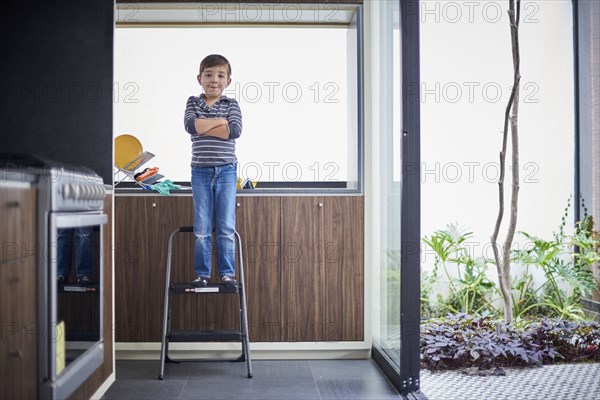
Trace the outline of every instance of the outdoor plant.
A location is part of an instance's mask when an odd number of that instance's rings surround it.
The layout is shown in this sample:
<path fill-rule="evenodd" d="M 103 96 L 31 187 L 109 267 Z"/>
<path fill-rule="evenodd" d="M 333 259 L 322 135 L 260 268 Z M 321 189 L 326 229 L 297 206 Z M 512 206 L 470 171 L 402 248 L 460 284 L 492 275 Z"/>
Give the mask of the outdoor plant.
<path fill-rule="evenodd" d="M 531 242 L 531 249 L 516 251 L 516 258 L 523 264 L 539 266 L 544 272 L 545 282 L 533 291 L 542 300 L 529 306 L 522 311 L 522 315 L 535 307 L 545 307 L 552 316 L 570 319 L 583 319 L 583 311 L 579 303 L 580 298 L 583 293 L 589 293 L 594 290 L 596 285 L 590 269 L 581 267 L 579 263 L 565 261 L 561 257 L 567 254 L 562 241 L 548 241 L 523 232 L 520 232 Z M 561 288 L 561 282 L 567 284 L 571 288 L 570 293 Z"/>
<path fill-rule="evenodd" d="M 570 239 L 570 246 L 576 250 L 572 254 L 574 261 L 580 268 L 591 271 L 593 276 L 596 270 L 596 276 L 599 277 L 600 267 L 600 233 L 594 229 L 594 222 L 593 217 L 587 214 L 587 210 L 584 205 L 585 215 L 583 220 L 577 223 L 575 233 Z M 596 289 L 598 289 L 598 282 L 596 279 Z"/>
<path fill-rule="evenodd" d="M 520 233 L 529 240 L 529 249 L 514 251 L 514 260 L 526 265 L 525 276 L 528 276 L 528 269 L 531 264 L 542 269 L 546 281 L 537 288 L 533 289 L 530 284 L 526 285 L 533 297 L 540 300 L 530 302 L 526 305 L 520 304 L 518 310 L 519 316 L 525 315 L 530 311 L 541 313 L 545 315 L 574 320 L 580 320 L 585 318 L 580 300 L 583 295 L 592 293 L 597 287 L 597 283 L 592 272 L 592 268 L 600 259 L 597 240 L 595 240 L 589 217 L 585 216 L 583 220 L 577 223 L 575 231 L 572 237 L 564 232 L 570 203 L 569 199 L 558 231 L 550 241 L 531 235 L 525 232 Z"/>
<path fill-rule="evenodd" d="M 538 304 L 538 296 L 533 284 L 533 277 L 529 272 L 529 266 L 526 266 L 523 274 L 515 276 L 512 280 L 511 293 L 513 308 L 513 318 L 518 319 L 528 315 L 535 314 L 540 309 L 536 309 L 536 305 Z"/>
<path fill-rule="evenodd" d="M 437 314 L 436 302 L 430 301 L 430 297 L 435 293 L 436 285 L 438 281 L 437 268 L 435 266 L 432 272 L 427 271 L 423 271 L 421 275 L 420 307 L 420 314 L 422 319 L 426 319 L 433 316 Z"/>
<path fill-rule="evenodd" d="M 460 312 L 477 314 L 483 310 L 493 308 L 489 302 L 488 297 L 495 285 L 486 277 L 486 272 L 489 261 L 482 258 L 474 258 L 464 244 L 472 236 L 472 232 L 466 232 L 464 228 L 459 228 L 457 224 L 448 224 L 447 229 L 435 231 L 431 236 L 424 236 L 423 241 L 435 252 L 434 267 L 432 272 L 422 274 L 426 289 L 422 291 L 422 303 L 426 304 L 426 310 L 443 315 L 449 312 L 456 313 Z M 439 282 L 439 273 L 440 267 L 448 283 L 449 293 L 445 299 L 439 292 L 437 295 L 437 301 L 431 302 L 430 295 Z M 456 267 L 456 277 L 449 272 L 450 264 Z"/>
<path fill-rule="evenodd" d="M 488 315 L 477 317 L 462 313 L 431 321 L 421 325 L 421 363 L 423 368 L 434 370 L 454 369 L 472 367 L 483 369 L 522 366 L 536 366 L 561 362 L 600 361 L 600 324 L 596 322 L 571 322 L 558 319 L 543 318 L 539 321 L 521 322 L 510 325 L 494 320 Z"/>
<path fill-rule="evenodd" d="M 573 320 L 585 320 L 585 315 L 580 299 L 598 289 L 598 281 L 594 276 L 594 268 L 600 268 L 600 248 L 599 233 L 593 229 L 593 219 L 585 213 L 582 221 L 577 222 L 573 233 L 568 233 L 566 228 L 571 205 L 569 197 L 560 224 L 552 239 L 547 240 L 525 232 L 518 232 L 528 241 L 524 249 L 511 251 L 511 261 L 514 265 L 510 291 L 513 319 L 537 317 L 542 315 Z M 462 312 L 474 315 L 480 315 L 485 312 L 491 315 L 501 314 L 496 300 L 503 295 L 494 282 L 487 278 L 487 269 L 493 262 L 484 258 L 474 258 L 467 249 L 468 240 L 474 235 L 456 224 L 449 224 L 446 229 L 438 230 L 422 239 L 433 251 L 435 255 L 433 269 L 422 273 L 421 311 L 424 316 L 437 317 L 450 313 Z M 533 273 L 536 268 L 543 273 L 544 279 L 542 283 L 534 284 Z M 440 288 L 447 285 L 447 296 Z M 522 269 L 516 272 L 518 266 Z"/>

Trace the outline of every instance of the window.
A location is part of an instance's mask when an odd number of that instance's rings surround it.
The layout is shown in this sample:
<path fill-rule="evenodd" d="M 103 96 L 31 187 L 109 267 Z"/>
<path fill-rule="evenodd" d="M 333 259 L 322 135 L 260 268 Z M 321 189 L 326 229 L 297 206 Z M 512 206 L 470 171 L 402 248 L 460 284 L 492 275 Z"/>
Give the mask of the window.
<path fill-rule="evenodd" d="M 183 115 L 187 98 L 202 93 L 196 78 L 200 61 L 208 54 L 217 53 L 226 56 L 232 65 L 232 83 L 223 94 L 237 99 L 242 110 L 244 127 L 242 137 L 237 140 L 238 176 L 260 182 L 259 187 L 273 187 L 284 189 L 360 190 L 360 129 L 361 111 L 359 105 L 358 9 L 355 5 L 347 9 L 339 5 L 307 6 L 303 8 L 282 4 L 276 13 L 273 5 L 237 4 L 235 9 L 207 9 L 208 5 L 179 10 L 177 15 L 163 11 L 121 8 L 115 34 L 115 135 L 132 134 L 140 140 L 145 150 L 156 154 L 149 164 L 158 166 L 165 177 L 174 181 L 190 181 L 191 141 L 183 126 Z M 266 25 L 248 24 L 258 18 L 260 6 Z M 156 25 L 159 20 L 167 20 L 167 25 Z"/>

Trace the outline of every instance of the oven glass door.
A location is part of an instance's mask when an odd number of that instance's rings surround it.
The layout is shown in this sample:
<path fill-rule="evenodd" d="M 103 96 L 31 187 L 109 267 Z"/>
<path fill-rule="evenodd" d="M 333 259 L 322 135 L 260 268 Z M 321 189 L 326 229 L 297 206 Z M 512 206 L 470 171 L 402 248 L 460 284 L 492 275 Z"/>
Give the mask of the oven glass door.
<path fill-rule="evenodd" d="M 107 223 L 107 216 L 100 212 L 51 213 L 49 228 L 50 252 L 48 292 L 49 298 L 48 321 L 54 332 L 49 338 L 48 349 L 48 365 L 54 393 L 53 398 L 58 398 L 75 389 L 102 363 L 103 357 L 103 252 L 103 225 Z"/>

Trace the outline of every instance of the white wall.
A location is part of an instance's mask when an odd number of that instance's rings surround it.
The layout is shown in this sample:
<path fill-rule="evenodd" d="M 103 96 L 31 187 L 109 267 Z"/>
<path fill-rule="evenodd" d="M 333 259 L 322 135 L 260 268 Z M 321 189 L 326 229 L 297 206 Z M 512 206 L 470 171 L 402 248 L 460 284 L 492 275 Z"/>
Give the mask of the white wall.
<path fill-rule="evenodd" d="M 493 231 L 498 208 L 498 156 L 501 146 L 503 117 L 512 81 L 512 57 L 506 2 L 460 2 L 426 1 L 421 3 L 421 51 L 422 105 L 421 114 L 422 132 L 422 235 L 428 235 L 452 222 L 465 226 L 475 233 L 473 246 L 476 258 L 481 255 Z M 519 215 L 517 229 L 548 239 L 558 227 L 568 198 L 574 188 L 574 100 L 571 0 L 523 1 L 520 30 L 521 48 L 521 97 L 519 119 L 520 175 Z M 429 268 L 433 266 L 434 255 L 424 247 L 423 266 Z M 507 174 L 506 192 L 510 194 L 511 175 Z M 507 225 L 509 196 L 506 200 L 505 225 Z M 516 239 L 522 247 L 527 242 L 518 235 Z M 487 256 L 492 257 L 491 247 L 487 246 Z"/>

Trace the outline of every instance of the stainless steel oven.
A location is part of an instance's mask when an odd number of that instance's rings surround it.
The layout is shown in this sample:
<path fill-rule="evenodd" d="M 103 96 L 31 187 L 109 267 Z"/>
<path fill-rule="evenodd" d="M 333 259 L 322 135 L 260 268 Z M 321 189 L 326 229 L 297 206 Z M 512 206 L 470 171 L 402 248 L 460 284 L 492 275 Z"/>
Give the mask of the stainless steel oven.
<path fill-rule="evenodd" d="M 39 328 L 38 354 L 39 397 L 45 399 L 63 399 L 69 397 L 104 361 L 103 293 L 104 289 L 104 233 L 107 217 L 103 210 L 105 188 L 101 177 L 87 168 L 46 163 L 37 167 L 38 211 L 38 241 L 42 246 L 38 259 L 38 324 Z"/>

